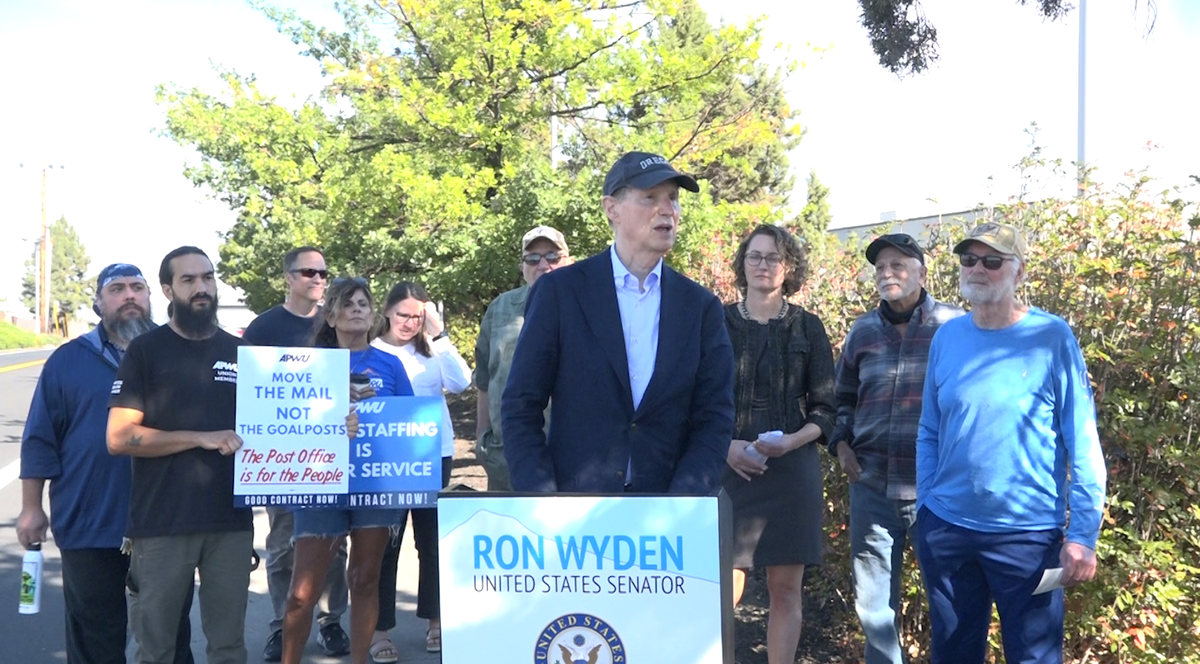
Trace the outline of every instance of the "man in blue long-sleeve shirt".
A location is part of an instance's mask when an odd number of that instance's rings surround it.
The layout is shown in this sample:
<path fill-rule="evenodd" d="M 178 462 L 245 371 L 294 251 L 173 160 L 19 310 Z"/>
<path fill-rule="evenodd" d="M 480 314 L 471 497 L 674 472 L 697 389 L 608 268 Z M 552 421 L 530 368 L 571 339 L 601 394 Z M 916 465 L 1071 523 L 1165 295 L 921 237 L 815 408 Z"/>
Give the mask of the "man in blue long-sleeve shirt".
<path fill-rule="evenodd" d="M 129 460 L 109 456 L 105 440 L 110 390 L 125 348 L 132 339 L 156 327 L 151 318 L 150 293 L 141 271 L 134 264 L 116 263 L 103 268 L 98 277 L 93 311 L 102 318 L 94 330 L 61 346 L 47 359 L 35 390 L 21 443 L 22 508 L 17 524 L 18 541 L 25 547 L 44 540 L 50 527 L 61 556 L 65 617 L 66 657 L 68 664 L 124 664 L 127 632 L 126 583 L 130 557 L 120 551 L 129 513 L 131 470 Z M 190 648 L 189 596 L 180 617 L 174 663 L 189 664 L 194 660 Z M 45 512 L 43 495 L 49 482 L 50 515 Z"/>
<path fill-rule="evenodd" d="M 1072 332 L 1063 319 L 1017 301 L 1014 291 L 1025 275 L 1026 244 L 1015 227 L 985 222 L 954 248 L 961 264 L 960 289 L 972 306 L 970 314 L 946 323 L 935 336 L 931 347 L 917 442 L 917 550 L 930 604 L 933 663 L 983 663 L 993 600 L 999 613 L 1007 662 L 1062 662 L 1063 590 L 1033 595 L 1046 569 L 1062 567 L 1062 584 L 1067 586 L 1091 580 L 1096 568 L 1095 548 L 1104 501 L 1106 474 L 1097 433 L 1093 399 L 1085 362 Z"/>

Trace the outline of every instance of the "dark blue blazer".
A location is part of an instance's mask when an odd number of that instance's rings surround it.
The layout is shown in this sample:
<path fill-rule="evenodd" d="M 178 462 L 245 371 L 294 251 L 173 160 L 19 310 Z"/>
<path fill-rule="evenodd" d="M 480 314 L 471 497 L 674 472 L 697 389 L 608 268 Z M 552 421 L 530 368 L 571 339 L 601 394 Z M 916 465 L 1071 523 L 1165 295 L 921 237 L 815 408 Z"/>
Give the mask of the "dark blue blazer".
<path fill-rule="evenodd" d="M 706 493 L 718 488 L 733 430 L 733 355 L 719 300 L 709 291 L 664 265 L 662 270 L 659 339 L 653 374 L 638 408 L 634 409 L 610 250 L 542 276 L 532 288 L 502 403 L 504 447 L 514 490 L 540 492 L 624 492 L 627 466 L 633 468 L 629 490 L 641 492 Z M 549 434 L 543 433 L 543 411 L 551 403 Z"/>

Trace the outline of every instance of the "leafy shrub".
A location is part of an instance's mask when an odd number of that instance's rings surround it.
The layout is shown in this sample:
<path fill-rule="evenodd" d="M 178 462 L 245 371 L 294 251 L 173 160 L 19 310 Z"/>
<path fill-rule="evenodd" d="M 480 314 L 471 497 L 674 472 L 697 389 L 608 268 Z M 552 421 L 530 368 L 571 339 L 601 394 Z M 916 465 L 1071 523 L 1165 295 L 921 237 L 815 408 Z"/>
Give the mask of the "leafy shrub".
<path fill-rule="evenodd" d="M 1200 415 L 1195 406 L 1200 383 L 1200 237 L 1200 215 L 1173 190 L 1153 191 L 1150 177 L 1130 173 L 1124 182 L 1107 188 L 1088 183 L 1078 199 L 1015 200 L 987 211 L 993 219 L 1022 228 L 1029 243 L 1028 277 L 1020 292 L 1025 301 L 1063 317 L 1076 333 L 1089 367 L 1096 398 L 1099 430 L 1109 470 L 1107 509 L 1097 551 L 1099 572 L 1093 581 L 1066 592 L 1066 660 L 1103 663 L 1200 662 L 1200 508 L 1195 468 L 1200 468 Z M 823 320 L 837 353 L 851 322 L 878 302 L 859 239 L 844 243 L 820 232 L 799 228 L 809 247 L 810 281 L 796 299 Z M 838 613 L 845 629 L 828 636 L 856 649 L 859 629 L 853 609 L 847 524 L 848 491 L 844 475 L 830 459 L 825 477 L 828 546 L 825 565 L 809 577 L 811 604 Z M 929 229 L 927 238 L 928 288 L 936 298 L 963 305 L 958 293 L 958 266 L 950 248 L 967 232 L 964 222 L 951 220 Z M 728 261 L 747 227 L 742 222 L 714 233 L 690 272 L 728 300 L 735 298 Z M 904 644 L 914 663 L 928 661 L 928 618 L 918 571 L 909 555 L 902 620 Z M 1058 163 L 1042 162 L 1036 153 L 1020 165 L 1028 182 L 1065 176 Z M 991 658 L 1003 662 L 998 631 L 993 624 Z"/>
<path fill-rule="evenodd" d="M 33 348 L 56 345 L 62 342 L 62 338 L 52 335 L 44 335 L 32 333 L 21 329 L 11 323 L 0 321 L 0 350 L 7 350 L 25 348 Z"/>

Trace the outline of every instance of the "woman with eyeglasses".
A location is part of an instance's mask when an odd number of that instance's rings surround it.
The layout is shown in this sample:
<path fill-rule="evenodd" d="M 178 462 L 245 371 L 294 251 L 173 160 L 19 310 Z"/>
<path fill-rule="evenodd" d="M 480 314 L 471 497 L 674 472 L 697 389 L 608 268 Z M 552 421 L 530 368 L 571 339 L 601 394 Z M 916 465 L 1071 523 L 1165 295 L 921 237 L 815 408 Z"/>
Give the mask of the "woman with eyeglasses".
<path fill-rule="evenodd" d="M 350 651 L 352 664 L 366 664 L 371 638 L 379 611 L 378 583 L 383 555 L 389 540 L 399 527 L 402 510 L 369 508 L 311 508 L 297 510 L 295 516 L 295 544 L 293 572 L 284 621 L 282 661 L 287 664 L 299 664 L 310 633 L 314 607 L 323 589 L 331 560 L 348 534 L 350 542 L 346 576 L 350 597 Z M 324 309 L 314 331 L 312 347 L 345 348 L 350 351 L 351 375 L 366 375 L 371 387 L 351 391 L 351 401 L 380 396 L 404 396 L 414 394 L 407 375 L 396 357 L 370 346 L 371 334 L 375 325 L 373 299 L 366 281 L 360 278 L 334 279 L 326 294 Z"/>
<path fill-rule="evenodd" d="M 442 398 L 442 470 L 441 487 L 449 484 L 454 450 L 454 431 L 443 392 L 460 393 L 470 385 L 471 373 L 464 359 L 450 340 L 436 307 L 423 286 L 410 282 L 400 282 L 393 287 L 385 302 L 382 332 L 372 343 L 373 347 L 396 356 L 400 360 L 417 396 L 436 396 Z M 419 560 L 419 576 L 416 615 L 427 620 L 426 647 L 427 652 L 441 652 L 437 519 L 435 507 L 411 510 L 414 541 Z M 386 549 L 379 586 L 379 614 L 370 650 L 373 660 L 380 664 L 398 661 L 398 653 L 388 633 L 396 624 L 396 580 L 401 538 L 395 538 Z M 401 519 L 401 537 L 405 525 Z"/>
<path fill-rule="evenodd" d="M 770 602 L 767 635 L 769 664 L 793 663 L 802 625 L 802 587 L 805 566 L 822 562 L 822 476 L 817 442 L 831 433 L 835 418 L 833 354 L 824 326 L 815 315 L 787 301 L 805 282 L 807 263 L 803 249 L 788 231 L 772 225 L 760 225 L 741 241 L 732 264 L 742 300 L 725 306 L 725 322 L 734 348 L 735 431 L 727 456 L 728 467 L 722 482 L 733 504 L 734 552 L 734 603 L 740 602 L 747 568 L 765 566 Z"/>

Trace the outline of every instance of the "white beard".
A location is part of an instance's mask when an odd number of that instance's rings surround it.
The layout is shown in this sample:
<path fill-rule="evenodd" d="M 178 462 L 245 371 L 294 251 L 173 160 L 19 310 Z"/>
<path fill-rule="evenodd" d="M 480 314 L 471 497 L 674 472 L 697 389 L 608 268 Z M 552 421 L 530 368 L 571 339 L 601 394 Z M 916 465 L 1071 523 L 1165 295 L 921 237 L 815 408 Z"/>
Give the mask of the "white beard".
<path fill-rule="evenodd" d="M 878 284 L 876 289 L 880 291 L 881 299 L 890 302 L 900 301 L 912 296 L 915 293 L 919 292 L 920 284 L 915 284 L 910 288 L 906 289 L 903 282 L 891 284 L 882 284 L 883 287 L 894 285 L 901 289 L 899 293 L 892 294 L 890 290 L 886 295 Z"/>
<path fill-rule="evenodd" d="M 960 282 L 960 294 L 974 306 L 1000 303 L 1007 297 L 1012 297 L 1012 292 L 1008 289 L 990 284 L 973 284 L 965 282 Z"/>

